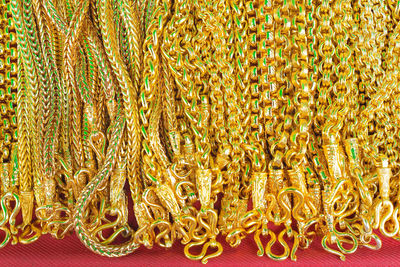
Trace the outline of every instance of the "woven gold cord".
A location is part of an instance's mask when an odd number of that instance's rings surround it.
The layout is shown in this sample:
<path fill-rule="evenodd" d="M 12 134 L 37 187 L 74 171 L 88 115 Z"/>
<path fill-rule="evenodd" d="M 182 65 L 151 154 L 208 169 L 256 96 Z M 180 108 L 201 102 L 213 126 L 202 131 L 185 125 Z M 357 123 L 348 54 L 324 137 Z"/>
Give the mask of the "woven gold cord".
<path fill-rule="evenodd" d="M 103 256 L 118 257 L 132 253 L 141 246 L 170 248 L 177 241 L 184 245 L 183 253 L 190 259 L 205 263 L 223 252 L 223 242 L 237 249 L 247 236 L 254 240 L 258 256 L 266 256 L 274 260 L 296 259 L 297 249 L 308 249 L 313 241 L 320 243 L 324 250 L 343 259 L 361 246 L 376 250 L 382 246 L 379 235 L 400 240 L 400 130 L 400 2 L 377 0 L 214 0 L 0 0 L 0 237 L 0 247 L 16 243 L 29 244 L 47 233 L 58 239 L 75 233 L 87 248 Z M 276 254 L 276 247 L 281 247 L 281 254 Z"/>

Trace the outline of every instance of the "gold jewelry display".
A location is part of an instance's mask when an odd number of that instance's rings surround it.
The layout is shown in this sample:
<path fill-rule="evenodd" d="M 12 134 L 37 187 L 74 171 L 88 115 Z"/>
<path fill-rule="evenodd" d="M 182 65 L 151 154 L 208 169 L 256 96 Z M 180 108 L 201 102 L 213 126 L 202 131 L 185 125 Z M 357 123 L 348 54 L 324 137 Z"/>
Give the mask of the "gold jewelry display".
<path fill-rule="evenodd" d="M 48 233 L 59 240 L 74 232 L 88 249 L 103 256 L 118 257 L 132 253 L 141 246 L 170 248 L 175 242 L 182 242 L 187 258 L 205 263 L 224 252 L 220 236 L 232 247 L 238 247 L 246 237 L 252 237 L 257 246 L 257 256 L 265 255 L 274 260 L 296 259 L 297 249 L 309 249 L 311 242 L 318 241 L 325 250 L 343 259 L 362 246 L 375 250 L 383 245 L 378 235 L 400 239 L 400 160 L 399 156 L 400 94 L 400 3 L 386 0 L 228 0 L 0 0 L 0 204 L 0 230 L 5 233 L 0 247 L 16 243 L 29 244 Z M 282 255 L 275 254 L 275 246 L 283 247 Z"/>

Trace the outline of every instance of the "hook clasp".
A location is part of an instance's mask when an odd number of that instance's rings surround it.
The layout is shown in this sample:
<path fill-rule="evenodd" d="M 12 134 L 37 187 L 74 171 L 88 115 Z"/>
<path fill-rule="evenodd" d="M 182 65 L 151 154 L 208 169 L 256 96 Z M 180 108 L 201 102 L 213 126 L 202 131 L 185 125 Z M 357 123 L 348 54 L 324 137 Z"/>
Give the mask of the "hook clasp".
<path fill-rule="evenodd" d="M 339 256 L 341 260 L 345 261 L 345 254 L 350 254 L 355 252 L 358 247 L 358 242 L 356 238 L 353 234 L 347 233 L 343 233 L 339 232 L 335 229 L 331 232 L 324 236 L 321 242 L 322 245 L 325 250 L 331 253 Z M 336 250 L 330 247 L 329 247 L 328 243 L 332 243 L 335 242 L 339 250 Z M 344 248 L 343 244 L 352 244 L 352 247 L 349 249 Z"/>
<path fill-rule="evenodd" d="M 331 253 L 339 256 L 341 260 L 345 261 L 345 254 L 350 254 L 355 252 L 358 247 L 358 242 L 356 237 L 351 232 L 347 233 L 337 231 L 335 226 L 336 222 L 331 214 L 327 214 L 326 218 L 327 226 L 327 232 L 321 241 L 323 248 L 327 251 Z M 329 244 L 333 244 L 335 243 L 338 249 L 338 250 L 329 247 Z M 352 244 L 351 249 L 346 249 L 343 245 L 346 244 Z M 352 229 L 350 226 L 349 230 L 352 231 Z"/>
<path fill-rule="evenodd" d="M 204 211 L 200 211 L 197 215 L 197 220 L 198 226 L 193 234 L 192 239 L 196 241 L 190 243 L 185 246 L 185 254 L 189 259 L 200 260 L 203 264 L 207 263 L 210 258 L 216 257 L 222 254 L 223 250 L 222 246 L 216 239 L 219 232 L 217 226 L 218 216 L 215 210 L 211 209 L 208 209 Z M 195 255 L 189 252 L 190 249 L 196 246 L 203 246 L 200 255 Z M 212 253 L 207 255 L 207 252 L 209 247 L 218 249 Z"/>
<path fill-rule="evenodd" d="M 264 222 L 262 223 L 261 223 L 259 228 L 255 231 L 254 236 L 254 240 L 258 248 L 257 255 L 259 256 L 263 256 L 265 252 L 264 250 L 264 246 L 260 238 L 261 235 L 265 237 L 266 237 L 269 235 L 275 234 L 273 232 L 268 229 L 267 224 L 269 222 Z M 271 238 L 272 240 L 272 235 Z"/>
<path fill-rule="evenodd" d="M 164 220 L 156 220 L 150 225 L 151 233 L 152 231 L 152 236 L 155 236 L 155 242 L 162 247 L 167 248 L 173 247 L 172 246 L 174 242 L 175 236 L 171 234 L 172 227 L 170 223 L 168 221 Z M 159 232 L 156 236 L 155 234 L 155 229 L 158 228 Z"/>
<path fill-rule="evenodd" d="M 19 242 L 22 244 L 29 244 L 35 241 L 41 236 L 42 232 L 42 231 L 40 228 L 40 227 L 35 226 L 35 222 L 33 223 L 22 226 L 22 232 L 18 238 Z"/>
<path fill-rule="evenodd" d="M 9 225 L 9 230 L 12 235 L 17 235 L 18 231 L 16 224 L 16 218 L 21 208 L 20 200 L 18 195 L 17 194 L 12 192 L 7 192 L 1 199 L 1 208 L 3 217 L 1 221 L 0 222 L 0 227 L 4 227 L 4 226 L 8 221 Z M 7 207 L 10 206 L 10 201 L 11 201 L 14 200 L 15 204 L 14 208 L 10 211 L 11 210 Z"/>
<path fill-rule="evenodd" d="M 205 264 L 207 263 L 209 259 L 216 257 L 217 257 L 222 254 L 223 250 L 223 249 L 222 245 L 218 242 L 217 242 L 215 238 L 213 238 L 206 242 L 207 239 L 205 239 L 187 244 L 184 249 L 184 252 L 187 258 L 194 260 L 201 260 L 202 263 Z M 197 246 L 202 246 L 202 249 L 199 255 L 191 254 L 190 249 Z M 211 248 L 216 248 L 216 251 L 212 253 L 207 255 L 208 250 L 211 246 Z"/>
<path fill-rule="evenodd" d="M 268 231 L 271 237 L 271 239 L 267 244 L 265 249 L 267 254 L 271 259 L 281 261 L 287 259 L 291 255 L 291 259 L 295 261 L 296 259 L 295 253 L 297 250 L 299 242 L 298 239 L 298 234 L 293 230 L 289 227 L 285 227 L 279 234 L 278 237 L 278 241 L 280 245 L 284 248 L 284 252 L 280 255 L 275 254 L 272 252 L 272 248 L 275 243 L 276 243 L 277 239 L 275 233 L 271 231 Z M 285 233 L 288 237 L 293 236 L 294 238 L 294 242 L 292 250 L 284 239 L 284 238 Z"/>

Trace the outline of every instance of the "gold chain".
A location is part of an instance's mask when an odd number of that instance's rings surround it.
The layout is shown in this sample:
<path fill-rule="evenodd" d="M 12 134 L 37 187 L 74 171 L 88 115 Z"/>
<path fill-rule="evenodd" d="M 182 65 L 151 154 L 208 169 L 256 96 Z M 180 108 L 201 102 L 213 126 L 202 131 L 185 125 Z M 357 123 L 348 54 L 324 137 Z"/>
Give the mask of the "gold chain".
<path fill-rule="evenodd" d="M 400 165 L 399 161 L 400 55 L 400 3 L 387 0 L 233 0 L 229 1 L 143 0 L 0 0 L 0 156 L 1 202 L 0 229 L 6 236 L 1 245 L 33 242 L 46 232 L 57 238 L 63 238 L 74 230 L 83 244 L 95 253 L 114 257 L 126 255 L 143 246 L 150 249 L 156 245 L 169 248 L 176 242 L 183 243 L 185 257 L 205 263 L 223 252 L 220 236 L 232 247 L 238 247 L 246 237 L 253 235 L 259 256 L 266 255 L 273 260 L 296 259 L 297 248 L 308 249 L 312 241 L 319 240 L 325 250 L 343 259 L 361 246 L 379 250 L 382 244 L 375 230 L 388 237 L 400 239 L 399 199 Z M 283 253 L 275 254 L 275 246 L 283 247 Z"/>

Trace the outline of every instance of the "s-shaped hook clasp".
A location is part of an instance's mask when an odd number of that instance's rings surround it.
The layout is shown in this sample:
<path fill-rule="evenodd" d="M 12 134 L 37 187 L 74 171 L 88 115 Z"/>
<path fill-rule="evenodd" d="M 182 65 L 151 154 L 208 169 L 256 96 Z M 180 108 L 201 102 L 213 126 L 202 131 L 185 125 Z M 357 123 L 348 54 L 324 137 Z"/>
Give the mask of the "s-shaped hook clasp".
<path fill-rule="evenodd" d="M 218 216 L 214 209 L 209 209 L 205 211 L 200 211 L 197 216 L 197 220 L 199 225 L 196 232 L 201 232 L 202 234 L 193 236 L 195 241 L 191 242 L 185 246 L 184 251 L 186 256 L 190 259 L 197 260 L 201 260 L 202 264 L 206 264 L 210 258 L 216 257 L 222 254 L 223 250 L 222 246 L 216 239 L 218 232 L 217 226 Z M 191 253 L 190 249 L 197 246 L 202 246 L 201 254 L 196 255 Z M 216 248 L 216 251 L 212 253 L 207 255 L 209 247 Z"/>
<path fill-rule="evenodd" d="M 323 238 L 321 242 L 322 245 L 325 250 L 331 253 L 339 256 L 341 260 L 345 260 L 345 254 L 350 254 L 355 252 L 358 247 L 358 242 L 356 238 L 353 234 L 347 233 L 343 233 L 339 232 L 335 229 L 333 229 L 333 231 L 326 234 Z M 339 250 L 336 250 L 330 247 L 329 247 L 328 243 L 333 243 L 335 242 Z M 343 244 L 352 244 L 351 248 L 350 249 L 346 249 Z"/>
<path fill-rule="evenodd" d="M 208 242 L 206 237 L 205 239 L 198 241 L 192 242 L 186 245 L 184 249 L 184 252 L 186 256 L 190 259 L 195 260 L 201 260 L 202 264 L 206 264 L 210 258 L 213 258 L 218 256 L 222 254 L 223 250 L 223 249 L 222 245 L 218 242 L 217 242 L 215 238 L 209 239 Z M 191 254 L 190 249 L 197 246 L 202 246 L 202 249 L 199 255 Z M 214 248 L 217 250 L 213 253 L 206 255 L 209 247 Z"/>

